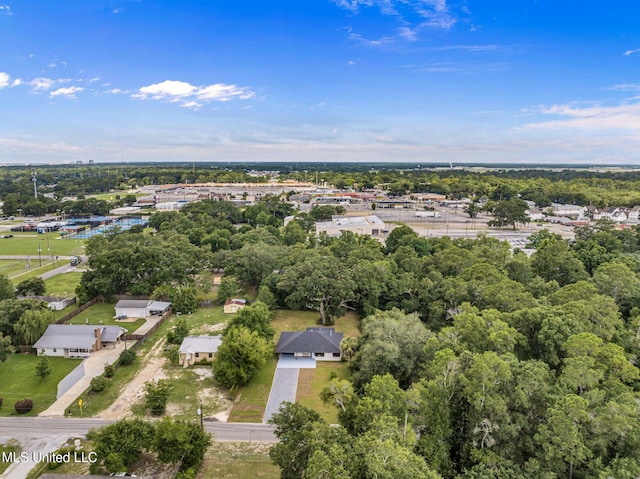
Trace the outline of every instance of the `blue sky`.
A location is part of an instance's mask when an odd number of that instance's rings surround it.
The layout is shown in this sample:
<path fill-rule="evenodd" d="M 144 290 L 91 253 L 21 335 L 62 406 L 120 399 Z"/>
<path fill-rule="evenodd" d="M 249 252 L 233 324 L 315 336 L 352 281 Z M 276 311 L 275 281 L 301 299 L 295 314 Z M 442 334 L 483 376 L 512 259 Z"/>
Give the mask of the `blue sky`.
<path fill-rule="evenodd" d="M 636 164 L 640 158 L 640 2 L 625 1 L 591 2 L 568 0 L 260 0 L 132 1 L 104 0 L 0 0 L 0 163 L 87 161 L 343 161 L 575 163 Z"/>

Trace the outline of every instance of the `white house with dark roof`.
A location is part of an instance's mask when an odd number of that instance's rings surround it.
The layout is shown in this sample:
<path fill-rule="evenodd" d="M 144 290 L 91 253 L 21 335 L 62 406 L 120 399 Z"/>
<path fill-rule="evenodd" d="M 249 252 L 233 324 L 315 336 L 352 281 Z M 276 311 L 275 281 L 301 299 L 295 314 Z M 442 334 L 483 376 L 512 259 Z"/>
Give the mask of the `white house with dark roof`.
<path fill-rule="evenodd" d="M 116 326 L 90 325 L 75 325 L 53 324 L 48 326 L 44 334 L 33 346 L 39 356 L 43 355 L 69 358 L 88 357 L 94 352 L 106 347 L 114 347 L 118 344 L 125 333 L 123 328 Z"/>
<path fill-rule="evenodd" d="M 340 343 L 343 338 L 343 333 L 335 331 L 335 328 L 321 327 L 309 327 L 306 331 L 296 332 L 282 332 L 276 348 L 276 353 L 281 357 L 291 356 L 292 357 L 309 357 L 323 361 L 339 361 L 342 359 L 340 347 Z"/>
<path fill-rule="evenodd" d="M 186 367 L 199 362 L 211 362 L 219 347 L 222 343 L 222 335 L 214 336 L 187 336 L 182 342 L 179 349 L 179 365 Z"/>
<path fill-rule="evenodd" d="M 150 300 L 119 300 L 115 307 L 115 311 L 116 317 L 146 318 L 146 317 L 154 315 L 161 315 L 171 308 L 171 302 L 166 302 Z"/>

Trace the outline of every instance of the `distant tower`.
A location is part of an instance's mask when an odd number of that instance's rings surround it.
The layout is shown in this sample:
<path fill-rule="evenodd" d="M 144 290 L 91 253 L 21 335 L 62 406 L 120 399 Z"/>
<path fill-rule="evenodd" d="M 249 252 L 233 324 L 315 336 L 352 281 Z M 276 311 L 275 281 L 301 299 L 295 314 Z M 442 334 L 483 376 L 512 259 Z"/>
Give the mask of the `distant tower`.
<path fill-rule="evenodd" d="M 32 171 L 32 180 L 34 188 L 34 196 L 37 200 L 37 174 L 35 169 L 33 170 Z"/>

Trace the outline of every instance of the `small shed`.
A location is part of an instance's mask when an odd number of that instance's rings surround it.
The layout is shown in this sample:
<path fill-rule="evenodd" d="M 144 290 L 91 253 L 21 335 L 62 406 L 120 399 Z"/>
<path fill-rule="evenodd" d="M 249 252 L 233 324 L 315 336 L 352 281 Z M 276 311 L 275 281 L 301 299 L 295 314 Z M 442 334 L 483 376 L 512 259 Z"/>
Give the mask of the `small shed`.
<path fill-rule="evenodd" d="M 199 362 L 211 362 L 214 356 L 222 342 L 222 335 L 214 336 L 187 336 L 182 342 L 179 349 L 179 364 L 186 368 L 187 367 Z"/>
<path fill-rule="evenodd" d="M 245 299 L 229 299 L 225 302 L 223 310 L 225 314 L 232 314 L 236 313 L 245 307 L 247 303 Z"/>

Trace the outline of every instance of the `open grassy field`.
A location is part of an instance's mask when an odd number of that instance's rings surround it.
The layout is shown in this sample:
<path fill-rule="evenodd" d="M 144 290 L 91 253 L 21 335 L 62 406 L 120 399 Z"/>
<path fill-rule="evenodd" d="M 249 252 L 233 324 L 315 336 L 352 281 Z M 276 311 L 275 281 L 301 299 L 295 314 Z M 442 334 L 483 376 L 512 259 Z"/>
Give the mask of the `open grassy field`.
<path fill-rule="evenodd" d="M 59 260 L 52 263 L 50 258 L 43 258 L 41 267 L 37 258 L 29 260 L 24 259 L 0 260 L 0 274 L 8 277 L 15 284 L 17 284 L 23 280 L 38 276 L 57 267 L 67 264 L 67 260 Z M 2 250 L 0 248 L 0 254 L 2 254 Z"/>
<path fill-rule="evenodd" d="M 61 239 L 59 233 L 39 234 L 35 232 L 23 233 L 12 233 L 14 237 L 0 239 L 0 255 L 30 255 L 31 259 L 32 265 L 38 262 L 38 251 L 40 248 L 40 256 L 43 260 L 47 257 L 59 255 L 64 256 L 78 255 L 84 253 L 84 240 L 76 239 Z"/>
<path fill-rule="evenodd" d="M 222 306 L 215 306 L 213 307 L 203 307 L 190 314 L 182 315 L 179 317 L 185 318 L 189 327 L 189 335 L 208 334 L 214 329 L 213 326 L 227 321 L 231 315 L 224 315 Z"/>
<path fill-rule="evenodd" d="M 74 359 L 50 357 L 49 362 L 51 369 L 50 375 L 43 381 L 35 373 L 36 365 L 39 359 L 36 355 L 28 354 L 11 354 L 5 363 L 0 363 L 0 397 L 3 397 L 3 405 L 0 409 L 0 416 L 18 416 L 13 407 L 16 401 L 27 398 L 32 399 L 34 403 L 34 409 L 26 416 L 34 416 L 46 409 L 56 400 L 57 384 L 63 378 L 80 363 L 80 359 Z"/>
<path fill-rule="evenodd" d="M 324 420 L 331 424 L 338 424 L 338 409 L 332 405 L 325 405 L 320 398 L 320 393 L 324 387 L 328 384 L 332 373 L 335 373 L 339 379 L 347 379 L 349 375 L 347 362 L 325 362 L 317 361 L 315 369 L 301 369 L 300 372 L 296 400 L 301 404 L 317 411 Z"/>
<path fill-rule="evenodd" d="M 60 274 L 45 280 L 46 290 L 45 296 L 57 296 L 66 297 L 75 296 L 75 290 L 79 283 L 82 275 L 82 272 L 70 272 L 66 273 Z"/>

